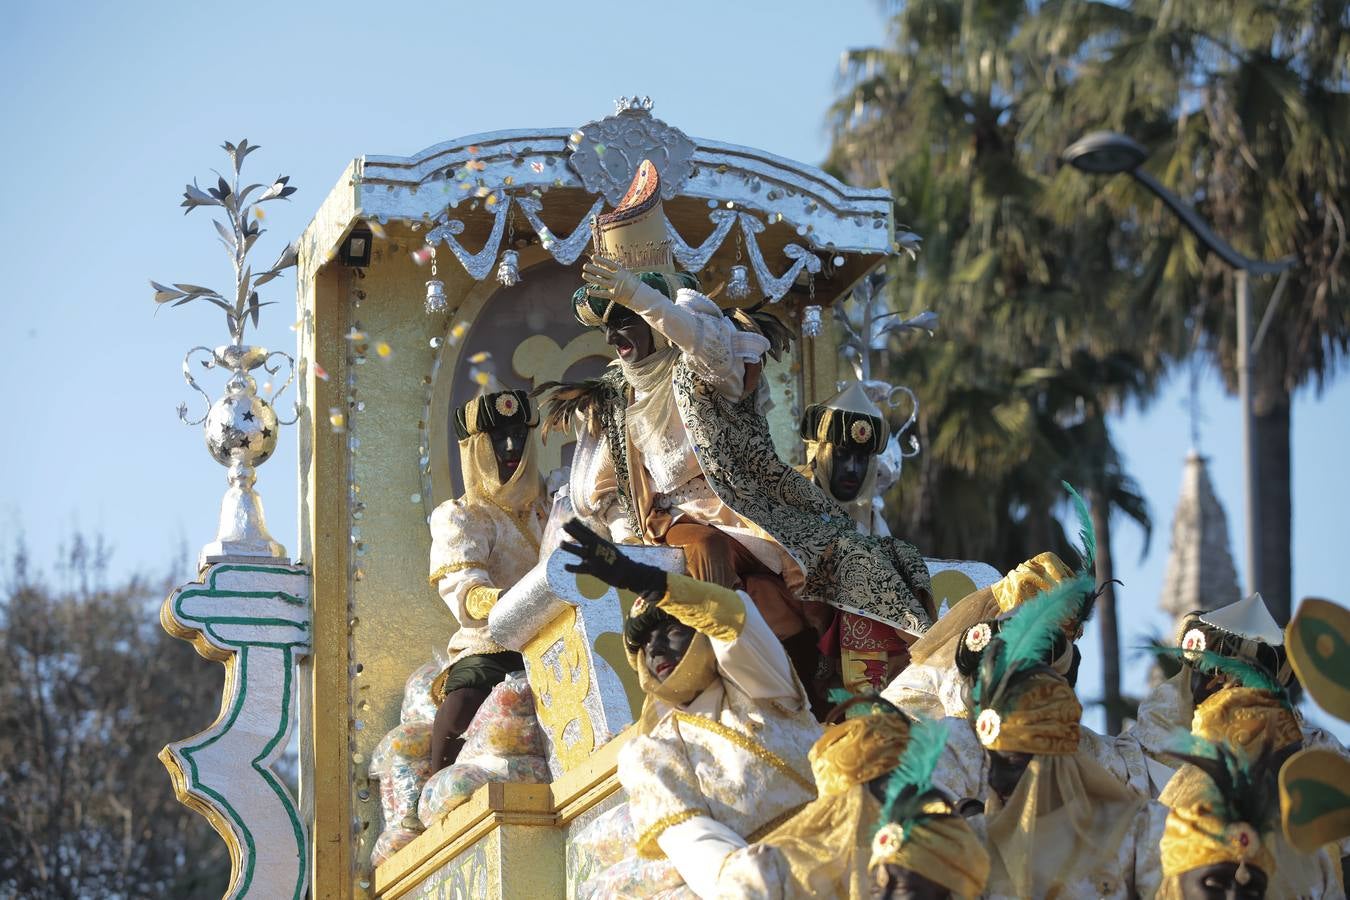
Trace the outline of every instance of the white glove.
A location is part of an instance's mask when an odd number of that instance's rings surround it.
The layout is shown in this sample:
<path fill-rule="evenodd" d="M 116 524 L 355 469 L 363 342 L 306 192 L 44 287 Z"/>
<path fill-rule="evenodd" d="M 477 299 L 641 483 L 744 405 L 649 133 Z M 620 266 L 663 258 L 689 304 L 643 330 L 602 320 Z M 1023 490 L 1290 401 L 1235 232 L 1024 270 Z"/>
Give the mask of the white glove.
<path fill-rule="evenodd" d="M 628 270 L 615 260 L 600 256 L 596 256 L 583 265 L 582 278 L 591 289 L 591 293 L 610 298 L 615 302 L 628 307 L 635 296 L 642 290 L 653 291 L 636 274 Z"/>
<path fill-rule="evenodd" d="M 717 882 L 719 900 L 732 900 L 737 897 L 749 900 L 782 900 L 784 893 L 783 887 L 788 874 L 788 868 L 781 854 L 772 845 L 752 844 L 728 854 L 722 865 Z"/>

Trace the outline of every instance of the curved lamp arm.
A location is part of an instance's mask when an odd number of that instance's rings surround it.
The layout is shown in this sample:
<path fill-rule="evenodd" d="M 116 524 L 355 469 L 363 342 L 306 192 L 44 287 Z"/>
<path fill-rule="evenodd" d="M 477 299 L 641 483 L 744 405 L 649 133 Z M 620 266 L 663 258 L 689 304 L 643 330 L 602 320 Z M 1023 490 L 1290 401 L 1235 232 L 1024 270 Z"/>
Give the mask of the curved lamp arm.
<path fill-rule="evenodd" d="M 1195 209 L 1184 202 L 1152 176 L 1141 168 L 1129 169 L 1129 174 L 1160 198 L 1196 236 L 1207 248 L 1216 253 L 1232 268 L 1244 270 L 1257 275 L 1277 274 L 1291 267 L 1298 259 L 1294 256 L 1287 256 L 1275 261 L 1266 261 L 1250 259 L 1236 250 L 1221 237 L 1213 231 Z"/>

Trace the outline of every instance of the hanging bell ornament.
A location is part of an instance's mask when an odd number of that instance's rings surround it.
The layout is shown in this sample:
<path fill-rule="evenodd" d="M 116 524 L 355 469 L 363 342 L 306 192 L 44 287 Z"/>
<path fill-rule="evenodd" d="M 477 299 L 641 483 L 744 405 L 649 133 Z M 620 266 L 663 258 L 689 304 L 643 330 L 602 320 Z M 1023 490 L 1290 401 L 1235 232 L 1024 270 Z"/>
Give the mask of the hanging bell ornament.
<path fill-rule="evenodd" d="M 496 280 L 504 287 L 513 287 L 520 282 L 518 255 L 517 251 L 508 249 L 503 252 L 496 274 Z"/>
<path fill-rule="evenodd" d="M 822 308 L 817 305 L 808 305 L 803 307 L 801 332 L 804 337 L 816 338 L 821 334 L 822 324 Z"/>
<path fill-rule="evenodd" d="M 750 297 L 751 293 L 747 267 L 743 265 L 732 265 L 725 291 L 727 299 L 736 302 L 744 301 Z"/>
<path fill-rule="evenodd" d="M 425 310 L 427 314 L 434 315 L 446 312 L 448 308 L 448 303 L 445 293 L 443 280 L 433 278 L 426 282 L 427 290 L 425 304 Z"/>

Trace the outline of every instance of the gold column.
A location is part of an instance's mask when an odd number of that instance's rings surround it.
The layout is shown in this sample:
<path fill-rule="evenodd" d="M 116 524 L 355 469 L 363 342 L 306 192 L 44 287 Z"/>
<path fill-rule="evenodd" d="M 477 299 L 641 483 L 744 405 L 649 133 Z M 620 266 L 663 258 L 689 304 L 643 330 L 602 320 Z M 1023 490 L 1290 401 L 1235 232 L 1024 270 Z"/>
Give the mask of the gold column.
<path fill-rule="evenodd" d="M 313 897 L 341 900 L 352 897 L 352 842 L 348 611 L 348 558 L 347 455 L 342 435 L 333 433 L 324 411 L 333 408 L 346 409 L 346 354 L 326 351 L 343 347 L 348 325 L 347 297 L 352 273 L 333 264 L 315 273 L 313 296 L 309 298 L 303 352 L 308 364 L 305 376 L 312 414 L 306 423 L 309 452 L 300 458 L 305 489 L 302 501 L 302 555 L 311 565 L 313 583 L 312 604 L 313 621 L 311 742 L 314 762 L 312 784 L 307 786 L 312 811 Z M 322 357 L 330 379 L 318 379 L 314 372 L 314 359 Z"/>

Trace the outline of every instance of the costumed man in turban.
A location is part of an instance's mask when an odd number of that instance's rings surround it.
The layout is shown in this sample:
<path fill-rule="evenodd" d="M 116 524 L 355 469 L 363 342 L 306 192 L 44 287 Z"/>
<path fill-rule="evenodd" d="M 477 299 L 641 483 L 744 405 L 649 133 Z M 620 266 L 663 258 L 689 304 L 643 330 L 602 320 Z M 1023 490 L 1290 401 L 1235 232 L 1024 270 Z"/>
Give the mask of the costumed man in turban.
<path fill-rule="evenodd" d="M 949 800 L 931 789 L 931 772 L 945 745 L 947 725 L 928 719 L 913 720 L 877 697 L 855 697 L 832 713 L 832 719 L 849 706 L 865 710 L 829 726 L 809 754 L 820 797 L 754 844 L 731 855 L 723 865 L 719 885 L 723 896 L 762 900 L 802 900 L 825 897 L 865 900 L 882 885 L 882 896 L 922 896 L 926 884 L 937 891 L 930 896 L 977 896 L 988 873 L 988 858 L 978 838 L 961 818 L 952 815 Z"/>
<path fill-rule="evenodd" d="M 1270 846 L 1278 828 L 1275 776 L 1269 755 L 1253 761 L 1239 751 L 1202 740 L 1192 740 L 1190 752 L 1175 754 L 1186 761 L 1170 780 L 1160 799 L 1169 809 L 1160 843 L 1162 883 L 1156 896 L 1161 900 L 1260 900 L 1273 896 L 1267 887 L 1279 868 Z"/>
<path fill-rule="evenodd" d="M 1184 618 L 1176 640 L 1179 648 L 1192 654 L 1205 651 L 1260 667 L 1280 685 L 1287 687 L 1294 678 L 1284 646 L 1284 633 L 1274 620 L 1258 593 L 1216 610 L 1191 613 Z M 1149 760 L 1153 793 L 1157 794 L 1167 782 L 1175 765 L 1167 746 L 1177 730 L 1190 730 L 1197 706 L 1231 683 L 1223 671 L 1204 671 L 1189 664 L 1188 658 L 1178 673 L 1158 686 L 1141 702 L 1135 723 L 1121 734 L 1121 740 L 1136 742 Z M 1321 747 L 1346 755 L 1346 749 L 1328 732 L 1298 718 L 1304 747 Z M 1350 841 L 1342 845 L 1342 856 L 1350 852 Z"/>
<path fill-rule="evenodd" d="M 971 593 L 952 606 L 927 632 L 909 647 L 910 664 L 881 692 L 882 696 L 911 714 L 940 718 L 946 716 L 965 718 L 969 710 L 969 695 L 978 656 L 997 633 L 1003 618 L 1009 616 L 1022 604 L 1074 574 L 1055 553 L 1045 552 L 1020 564 L 994 584 Z M 1056 648 L 1058 652 L 1047 662 L 1060 673 L 1068 676 L 1075 660 L 1072 642 Z M 958 665 L 958 657 L 967 664 L 964 668 Z"/>
<path fill-rule="evenodd" d="M 1200 747 L 1219 745 L 1233 752 L 1242 761 L 1266 760 L 1270 770 L 1276 770 L 1304 745 L 1298 718 L 1286 690 L 1264 668 L 1206 650 L 1183 650 L 1179 648 L 1156 648 L 1154 653 L 1184 660 L 1198 674 L 1223 677 L 1226 686 L 1210 695 L 1196 706 L 1189 731 Z M 1339 848 L 1335 844 L 1324 846 L 1311 853 L 1302 853 L 1291 846 L 1279 829 L 1266 838 L 1265 847 L 1275 862 L 1275 871 L 1267 870 L 1266 897 L 1270 900 L 1289 900 L 1344 896 Z M 1162 793 L 1165 803 L 1175 775 Z M 1274 783 L 1260 785 L 1261 790 L 1275 791 Z"/>
<path fill-rule="evenodd" d="M 647 697 L 633 736 L 620 752 L 617 775 L 627 794 L 639 857 L 669 859 L 692 892 L 703 898 L 718 897 L 717 879 L 724 860 L 810 801 L 817 795 L 807 755 L 822 731 L 810 711 L 808 699 L 781 646 L 747 594 L 635 562 L 576 519 L 563 525 L 571 539 L 560 548 L 579 557 L 566 570 L 594 576 L 607 584 L 639 594 L 624 629 L 625 647 Z"/>
<path fill-rule="evenodd" d="M 1144 797 L 1100 763 L 1082 741 L 1081 706 L 1066 678 L 1043 663 L 1068 620 L 1077 614 L 1092 589 L 1092 578 L 1079 574 L 1024 604 L 985 648 L 971 693 L 971 719 L 949 719 L 953 729 L 934 776 L 934 784 L 956 798 L 973 800 L 984 808 L 975 828 L 983 831 L 992 861 L 987 897 L 1149 897 L 1157 882 L 1156 850 L 1161 818 Z"/>
<path fill-rule="evenodd" d="M 525 391 L 488 391 L 460 406 L 453 414 L 464 486 L 462 497 L 440 504 L 431 515 L 430 583 L 435 586 L 460 626 L 448 642 L 449 666 L 432 684 L 431 691 L 438 708 L 432 731 L 432 760 L 435 772 L 453 763 L 463 744 L 462 736 L 491 689 L 511 672 L 524 670 L 522 657 L 497 643 L 488 632 L 487 617 L 499 594 L 514 585 L 537 561 L 547 509 L 544 484 L 537 466 L 538 443 L 533 430 L 538 422 Z"/>
<path fill-rule="evenodd" d="M 655 166 L 644 160 L 621 204 L 595 222 L 596 257 L 582 268 L 586 284 L 573 296 L 574 313 L 583 324 L 604 329 L 619 358 L 599 379 L 575 385 L 543 385 L 539 390 L 554 389 L 544 430 L 572 425 L 578 434 L 568 491 L 578 515 L 616 540 L 682 547 L 689 573 L 697 579 L 747 591 L 804 678 L 810 680 L 816 667 L 816 637 L 800 601 L 813 600 L 873 615 L 917 633 L 927 628 L 928 573 L 918 552 L 906 542 L 858 535 L 852 518 L 778 458 L 758 403 L 763 355 L 785 346 L 786 329 L 772 316 L 739 310 L 729 316 L 699 290 L 694 276 L 676 271 Z"/>
<path fill-rule="evenodd" d="M 874 835 L 869 865 L 874 887 L 872 896 L 884 900 L 901 897 L 922 900 L 945 900 L 949 898 L 976 898 L 984 893 L 990 873 L 990 857 L 980 837 L 954 806 L 951 798 L 932 786 L 933 771 L 947 740 L 946 724 L 923 719 L 913 729 L 905 757 L 890 776 L 885 786 L 880 826 Z M 930 739 L 926 733 L 930 728 L 935 732 Z"/>
<path fill-rule="evenodd" d="M 1071 580 L 1078 586 L 1061 594 L 1063 604 L 1059 628 L 1052 633 L 1040 662 L 1065 678 L 1071 688 L 1075 688 L 1081 655 L 1076 645 L 1094 608 L 1097 592 L 1094 587 L 1095 535 L 1087 505 L 1071 486 L 1065 485 L 1077 514 L 1081 546 L 1078 571 L 1073 573 L 1055 553 L 1045 552 L 1023 563 L 999 581 L 962 599 L 909 649 L 913 662 L 882 694 L 910 714 L 967 718 L 970 714 L 973 687 L 986 650 L 1007 624 L 1022 614 L 1023 606 Z M 1148 761 L 1134 742 L 1098 733 L 1080 724 L 1080 753 L 1093 759 L 1133 790 L 1148 795 Z"/>
<path fill-rule="evenodd" d="M 880 408 L 869 398 L 861 384 L 855 381 L 827 402 L 807 406 L 799 430 L 806 446 L 807 463 L 802 473 L 812 478 L 816 486 L 850 514 L 862 535 L 890 536 L 877 497 L 878 456 L 887 446 L 890 428 Z M 827 652 L 840 658 L 843 687 L 851 691 L 880 691 L 908 662 L 907 646 L 919 636 L 892 623 L 851 611 L 837 614 L 823 642 Z M 936 618 L 936 609 L 925 608 L 930 618 Z"/>

